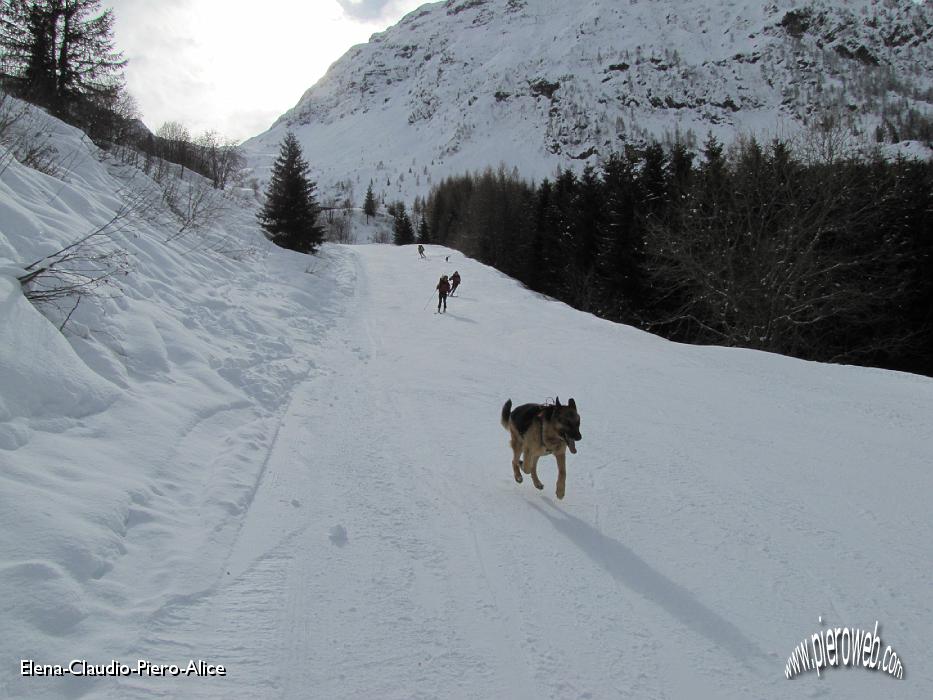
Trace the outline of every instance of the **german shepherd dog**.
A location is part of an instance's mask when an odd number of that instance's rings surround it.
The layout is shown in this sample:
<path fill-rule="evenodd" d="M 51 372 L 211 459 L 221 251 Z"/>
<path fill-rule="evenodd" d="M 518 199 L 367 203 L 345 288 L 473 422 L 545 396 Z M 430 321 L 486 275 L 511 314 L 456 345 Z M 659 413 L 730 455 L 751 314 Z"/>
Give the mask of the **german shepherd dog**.
<path fill-rule="evenodd" d="M 574 399 L 570 399 L 568 405 L 562 406 L 558 397 L 553 405 L 533 404 L 524 404 L 512 410 L 511 398 L 503 405 L 501 413 L 501 424 L 510 434 L 510 442 L 513 452 L 512 464 L 515 481 L 519 483 L 523 481 L 522 472 L 531 475 L 535 487 L 540 490 L 544 488 L 536 472 L 538 458 L 551 453 L 557 460 L 558 472 L 556 495 L 558 499 L 564 498 L 566 473 L 565 464 L 566 448 L 576 454 L 576 442 L 582 439 L 579 429 L 580 419 Z"/>

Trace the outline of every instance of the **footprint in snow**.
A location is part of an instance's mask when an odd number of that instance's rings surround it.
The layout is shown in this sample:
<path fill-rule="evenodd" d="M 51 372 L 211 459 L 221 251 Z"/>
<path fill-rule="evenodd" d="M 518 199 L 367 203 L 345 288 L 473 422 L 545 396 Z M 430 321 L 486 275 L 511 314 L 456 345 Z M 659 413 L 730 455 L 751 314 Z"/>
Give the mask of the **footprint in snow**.
<path fill-rule="evenodd" d="M 342 547 L 346 545 L 348 541 L 347 532 L 345 528 L 339 524 L 330 529 L 330 533 L 329 538 L 332 543 L 338 547 Z"/>

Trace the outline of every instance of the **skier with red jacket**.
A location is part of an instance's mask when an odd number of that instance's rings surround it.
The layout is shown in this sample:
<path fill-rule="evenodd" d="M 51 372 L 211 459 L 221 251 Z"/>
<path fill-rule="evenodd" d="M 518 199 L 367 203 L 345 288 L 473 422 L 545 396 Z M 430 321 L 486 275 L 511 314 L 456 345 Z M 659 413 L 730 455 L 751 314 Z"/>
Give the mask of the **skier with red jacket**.
<path fill-rule="evenodd" d="M 442 275 L 436 288 L 438 295 L 438 313 L 441 313 L 441 306 L 443 302 L 443 312 L 446 312 L 446 300 L 451 288 L 447 275 Z"/>
<path fill-rule="evenodd" d="M 455 271 L 450 279 L 452 285 L 451 288 L 450 295 L 453 296 L 461 282 L 461 278 L 458 271 Z"/>

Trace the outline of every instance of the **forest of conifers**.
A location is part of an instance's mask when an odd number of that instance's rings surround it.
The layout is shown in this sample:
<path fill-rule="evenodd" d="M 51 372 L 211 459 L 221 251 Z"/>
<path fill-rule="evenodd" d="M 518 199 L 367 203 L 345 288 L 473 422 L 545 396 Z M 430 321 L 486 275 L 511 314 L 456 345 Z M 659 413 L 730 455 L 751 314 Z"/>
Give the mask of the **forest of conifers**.
<path fill-rule="evenodd" d="M 425 242 L 444 244 L 499 269 L 535 290 L 607 319 L 627 323 L 678 341 L 748 347 L 810 359 L 866 365 L 933 374 L 933 163 L 909 159 L 801 157 L 779 140 L 764 147 L 748 139 L 727 150 L 710 136 L 697 159 L 682 145 L 666 150 L 658 143 L 607 157 L 599 169 L 588 168 L 579 176 L 568 170 L 535 185 L 504 169 L 446 179 L 433 189 L 424 207 L 427 225 L 420 228 Z"/>

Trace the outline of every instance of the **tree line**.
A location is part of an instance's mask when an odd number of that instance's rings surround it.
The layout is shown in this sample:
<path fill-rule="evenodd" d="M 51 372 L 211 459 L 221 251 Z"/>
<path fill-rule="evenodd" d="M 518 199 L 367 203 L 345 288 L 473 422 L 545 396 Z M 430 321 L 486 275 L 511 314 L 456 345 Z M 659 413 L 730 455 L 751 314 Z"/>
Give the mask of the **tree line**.
<path fill-rule="evenodd" d="M 142 167 L 148 174 L 153 167 L 160 167 L 159 160 L 166 161 L 178 164 L 209 179 L 215 189 L 224 189 L 238 177 L 245 166 L 245 158 L 234 141 L 221 137 L 216 131 L 208 130 L 196 138 L 192 137 L 186 127 L 179 122 L 171 121 L 162 125 L 154 135 L 148 132 L 139 136 L 135 141 L 135 147 L 144 155 Z"/>
<path fill-rule="evenodd" d="M 530 288 L 607 319 L 633 325 L 677 341 L 747 347 L 809 359 L 869 365 L 933 374 L 933 163 L 907 159 L 802 157 L 780 140 L 764 146 L 749 138 L 728 149 L 710 136 L 698 156 L 679 143 L 666 150 L 657 142 L 608 156 L 598 170 L 589 166 L 579 175 L 567 170 L 536 185 L 505 169 L 449 178 L 431 190 L 419 240 L 451 246 L 516 278 Z"/>

